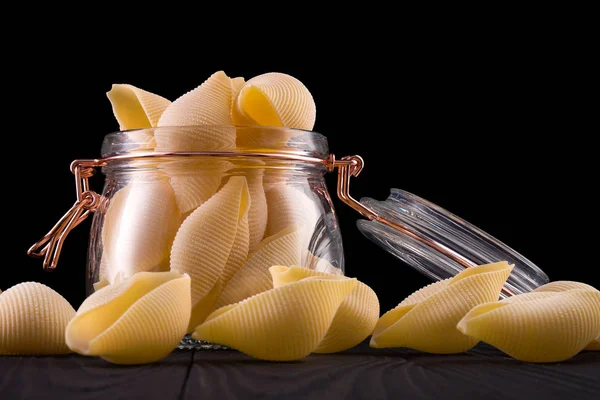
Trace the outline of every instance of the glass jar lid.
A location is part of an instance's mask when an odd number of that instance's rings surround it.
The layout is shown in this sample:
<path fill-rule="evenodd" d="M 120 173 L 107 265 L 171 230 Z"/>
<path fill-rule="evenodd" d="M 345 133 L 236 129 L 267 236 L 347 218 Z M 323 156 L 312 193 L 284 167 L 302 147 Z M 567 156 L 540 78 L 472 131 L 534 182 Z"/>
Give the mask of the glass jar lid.
<path fill-rule="evenodd" d="M 515 265 L 502 293 L 503 297 L 528 292 L 548 282 L 548 276 L 532 262 L 505 244 L 475 226 L 442 208 L 428 201 L 410 193 L 399 189 L 392 189 L 388 198 L 384 202 L 369 198 L 363 198 L 360 202 L 386 220 L 405 229 L 400 230 L 376 220 L 358 220 L 357 225 L 359 230 L 368 238 L 393 255 L 432 279 L 439 280 L 452 277 L 469 265 L 478 265 L 502 261 Z"/>

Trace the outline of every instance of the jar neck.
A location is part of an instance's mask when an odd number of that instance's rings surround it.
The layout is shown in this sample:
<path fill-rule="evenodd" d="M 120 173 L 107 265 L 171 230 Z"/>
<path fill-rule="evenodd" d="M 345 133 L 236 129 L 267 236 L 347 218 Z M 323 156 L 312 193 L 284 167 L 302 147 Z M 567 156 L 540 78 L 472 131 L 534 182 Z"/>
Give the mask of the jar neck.
<path fill-rule="evenodd" d="M 112 162 L 101 170 L 108 178 L 119 180 L 128 178 L 153 179 L 164 176 L 195 177 L 218 174 L 234 176 L 279 176 L 291 179 L 298 178 L 321 178 L 329 170 L 323 165 L 310 162 L 285 160 L 266 160 L 255 158 L 242 159 L 238 158 L 182 157 L 167 157 L 163 158 L 157 158 L 121 161 Z"/>

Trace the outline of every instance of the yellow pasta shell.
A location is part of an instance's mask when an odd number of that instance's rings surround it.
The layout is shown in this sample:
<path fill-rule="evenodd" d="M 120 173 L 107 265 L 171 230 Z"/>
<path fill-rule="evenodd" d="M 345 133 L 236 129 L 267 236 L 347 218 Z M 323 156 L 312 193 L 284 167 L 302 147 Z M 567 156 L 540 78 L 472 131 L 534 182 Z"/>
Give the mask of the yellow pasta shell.
<path fill-rule="evenodd" d="M 42 284 L 34 282 L 26 282 L 14 286 L 4 292 L 0 291 L 0 355 L 41 355 L 64 354 L 71 352 L 65 343 L 65 328 L 75 314 L 73 307 L 59 294 L 52 289 Z"/>
<path fill-rule="evenodd" d="M 537 293 L 542 292 L 560 292 L 577 289 L 580 289 L 592 291 L 596 291 L 597 289 L 590 285 L 584 283 L 572 281 L 554 281 L 541 286 L 532 291 Z"/>
<path fill-rule="evenodd" d="M 342 351 L 355 346 L 371 334 L 377 322 L 379 315 L 379 302 L 374 290 L 358 280 L 352 291 L 340 306 L 324 338 L 313 352 L 318 353 L 330 353 Z M 342 276 L 324 273 L 297 266 L 288 267 L 282 266 L 272 266 L 270 270 L 275 288 L 311 277 L 317 276 L 344 279 Z"/>
<path fill-rule="evenodd" d="M 296 225 L 302 228 L 302 249 L 307 249 L 315 227 L 320 215 L 315 205 L 315 202 L 302 191 L 292 186 L 284 185 L 276 185 L 266 193 L 266 198 L 268 209 L 268 217 L 265 235 L 268 237 L 276 234 L 292 225 Z"/>
<path fill-rule="evenodd" d="M 122 272 L 123 278 L 127 278 L 138 272 L 168 270 L 168 260 L 171 246 L 179 225 L 179 212 L 173 191 L 166 177 L 158 175 L 156 179 L 140 180 L 135 181 L 116 193 L 109 203 L 104 222 L 102 234 L 103 240 L 103 261 L 106 256 L 106 271 L 105 276 L 112 284 L 117 273 Z"/>
<path fill-rule="evenodd" d="M 296 265 L 300 264 L 301 258 L 301 248 L 302 232 L 297 226 L 293 225 L 277 234 L 265 239 L 259 246 L 255 252 L 251 254 L 247 261 L 243 266 L 231 279 L 223 291 L 217 303 L 217 307 L 221 307 L 232 303 L 236 303 L 256 294 L 273 288 L 272 278 L 268 269 L 274 265 Z"/>
<path fill-rule="evenodd" d="M 230 346 L 253 357 L 266 360 L 286 361 L 302 359 L 312 352 L 324 338 L 340 305 L 354 288 L 357 280 L 348 278 L 311 277 L 258 294 L 239 303 L 230 305 L 217 310 L 207 318 L 205 322 L 196 328 L 193 337 L 199 340 L 205 340 Z"/>
<path fill-rule="evenodd" d="M 230 162 L 218 160 L 203 160 L 198 162 L 182 161 L 177 161 L 162 163 L 161 167 L 168 177 L 176 199 L 177 205 L 182 215 L 186 214 L 194 210 L 205 202 L 216 193 L 222 181 L 224 172 L 231 168 L 232 164 Z"/>
<path fill-rule="evenodd" d="M 93 284 L 94 291 L 97 291 L 109 285 L 110 283 L 105 276 L 101 276 L 101 277 L 97 282 Z"/>
<path fill-rule="evenodd" d="M 221 70 L 212 75 L 197 88 L 185 94 L 173 102 L 163 113 L 158 123 L 158 127 L 166 127 L 155 131 L 156 145 L 156 151 L 206 151 L 210 150 L 219 151 L 235 150 L 236 131 L 230 127 L 232 123 L 231 114 L 231 106 L 233 99 L 233 88 L 231 79 Z"/>
<path fill-rule="evenodd" d="M 511 297 L 504 300 L 481 305 L 473 309 L 458 323 L 457 328 L 465 334 L 488 343 L 517 359 L 532 362 L 551 362 L 562 361 L 570 358 L 582 350 L 600 334 L 600 292 L 595 290 L 579 289 L 572 289 L 560 292 L 546 291 L 533 292 Z"/>
<path fill-rule="evenodd" d="M 381 317 L 376 326 L 370 344 L 374 348 L 395 347 L 406 347 L 432 353 L 446 354 L 463 352 L 473 347 L 478 341 L 458 331 L 455 326 L 472 308 L 480 304 L 497 300 L 501 289 L 513 268 L 506 261 L 468 268 L 447 281 L 442 281 L 421 290 L 410 296 L 398 306 Z"/>
<path fill-rule="evenodd" d="M 267 73 L 253 78 L 244 84 L 238 94 L 232 110 L 233 122 L 237 125 L 283 126 L 291 128 L 310 130 L 314 127 L 316 115 L 316 107 L 312 96 L 306 87 L 297 78 L 281 73 Z"/>
<path fill-rule="evenodd" d="M 158 361 L 168 355 L 178 344 L 186 331 L 191 313 L 190 294 L 190 278 L 186 275 L 181 275 L 174 272 L 161 272 L 157 273 L 141 272 L 126 280 L 106 287 L 94 293 L 83 302 L 76 315 L 66 328 L 66 344 L 74 351 L 83 355 L 99 356 L 111 362 L 119 364 L 140 364 Z"/>
<path fill-rule="evenodd" d="M 128 130 L 157 127 L 160 118 L 163 113 L 172 102 L 160 96 L 127 84 L 114 84 L 111 89 L 107 94 L 112 106 L 114 115 L 119 124 L 120 130 Z"/>
<path fill-rule="evenodd" d="M 600 351 L 600 333 L 599 336 L 585 347 L 584 350 L 593 351 Z"/>
<path fill-rule="evenodd" d="M 231 78 L 232 98 L 232 108 L 233 106 L 233 102 L 235 99 L 237 95 L 245 83 L 245 79 L 242 77 L 237 77 L 235 78 Z"/>
<path fill-rule="evenodd" d="M 249 204 L 249 193 L 245 177 L 232 177 L 223 188 L 197 209 L 184 221 L 178 231 L 173 244 L 171 254 L 171 270 L 189 274 L 192 280 L 191 291 L 193 312 L 192 321 L 201 323 L 214 307 L 214 303 L 203 302 L 201 307 L 197 307 L 198 303 L 206 296 L 214 290 L 216 285 L 229 261 L 235 262 L 230 258 L 239 229 L 240 235 L 245 234 L 238 228 L 247 223 Z M 234 256 L 238 260 L 246 257 L 242 254 Z M 233 251 L 240 251 L 239 247 Z"/>
<path fill-rule="evenodd" d="M 595 291 L 597 289 L 590 285 L 584 283 L 571 281 L 554 281 L 537 288 L 532 292 L 559 292 L 576 289 L 581 289 Z M 588 345 L 584 350 L 600 351 L 600 333 L 599 336 Z"/>

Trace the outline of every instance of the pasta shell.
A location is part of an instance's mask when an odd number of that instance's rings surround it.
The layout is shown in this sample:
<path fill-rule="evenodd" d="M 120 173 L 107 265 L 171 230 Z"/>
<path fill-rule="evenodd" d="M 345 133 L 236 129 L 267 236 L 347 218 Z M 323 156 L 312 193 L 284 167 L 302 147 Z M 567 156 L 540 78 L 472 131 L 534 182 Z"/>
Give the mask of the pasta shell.
<path fill-rule="evenodd" d="M 158 127 L 180 127 L 171 129 L 167 128 L 159 129 L 155 133 L 157 151 L 218 151 L 235 150 L 236 131 L 232 127 L 231 106 L 233 99 L 233 89 L 231 79 L 222 71 L 218 71 L 209 77 L 205 82 L 195 89 L 185 94 L 173 102 L 163 113 L 158 123 Z"/>
<path fill-rule="evenodd" d="M 473 309 L 458 323 L 457 328 L 463 333 L 479 340 L 483 340 L 519 360 L 533 362 L 554 362 L 567 360 L 582 350 L 600 334 L 600 292 L 596 290 L 580 289 L 572 289 L 564 291 L 552 291 L 563 284 L 551 286 L 549 291 L 543 290 L 510 297 L 504 300 L 481 305 Z M 563 287 L 573 286 L 569 284 Z"/>
<path fill-rule="evenodd" d="M 277 185 L 266 193 L 266 198 L 268 209 L 268 217 L 265 235 L 269 237 L 292 225 L 297 225 L 303 228 L 303 236 L 302 245 L 303 249 L 307 249 L 316 224 L 319 218 L 319 214 L 314 201 L 303 192 L 292 186 L 284 185 Z"/>
<path fill-rule="evenodd" d="M 214 160 L 202 160 L 204 161 L 192 162 L 187 161 L 181 162 L 167 162 L 162 164 L 163 171 L 169 176 L 169 180 L 174 193 L 178 208 L 182 214 L 186 214 L 192 211 L 201 205 L 217 192 L 222 180 L 224 172 L 231 168 L 232 164 L 226 161 Z"/>
<path fill-rule="evenodd" d="M 265 164 L 256 165 L 256 162 L 251 162 L 235 162 L 235 165 L 239 167 L 228 171 L 233 174 L 240 173 L 244 175 L 247 179 L 250 196 L 249 222 L 250 242 L 250 252 L 254 251 L 264 238 L 266 229 L 268 212 L 266 198 L 263 186 L 263 180 L 264 168 L 257 168 Z"/>
<path fill-rule="evenodd" d="M 232 98 L 232 105 L 233 107 L 233 102 L 235 99 L 237 95 L 245 83 L 245 79 L 242 77 L 237 77 L 235 78 L 231 78 Z"/>
<path fill-rule="evenodd" d="M 301 230 L 296 226 L 290 226 L 289 228 L 282 231 L 278 234 L 265 239 L 260 245 L 255 252 L 251 254 L 244 266 L 232 277 L 228 284 L 224 289 L 217 303 L 217 307 L 221 307 L 232 303 L 236 303 L 251 296 L 273 288 L 272 278 L 269 272 L 269 268 L 274 265 L 296 265 L 300 264 L 301 258 Z"/>
<path fill-rule="evenodd" d="M 376 326 L 370 344 L 374 348 L 397 347 L 407 347 L 431 353 L 448 354 L 467 351 L 479 341 L 466 335 L 456 329 L 456 324 L 474 307 L 480 304 L 497 300 L 501 290 L 513 267 L 506 262 L 500 262 L 469 268 L 462 271 L 454 277 L 427 287 L 410 296 L 398 306 L 381 317 Z"/>
<path fill-rule="evenodd" d="M 127 84 L 114 84 L 111 89 L 107 94 L 113 108 L 113 112 L 121 130 L 127 130 L 157 127 L 159 119 L 163 113 L 172 102 L 160 96 Z"/>
<path fill-rule="evenodd" d="M 128 279 L 104 288 L 94 293 L 83 302 L 76 315 L 66 328 L 66 344 L 74 351 L 83 355 L 99 356 L 108 361 L 119 364 L 140 364 L 158 361 L 168 355 L 178 344 L 186 332 L 191 313 L 190 292 L 190 278 L 186 275 L 181 275 L 174 272 L 161 272 L 157 273 L 141 272 Z"/>
<path fill-rule="evenodd" d="M 600 351 L 600 333 L 599 336 L 584 348 L 584 350 L 593 351 Z"/>
<path fill-rule="evenodd" d="M 236 304 L 230 305 L 217 310 L 210 315 L 203 324 L 197 327 L 193 335 L 194 339 L 205 340 L 230 346 L 253 357 L 266 360 L 286 361 L 302 359 L 312 352 L 325 336 L 340 305 L 353 289 L 356 283 L 355 279 L 346 278 L 312 277 L 261 293 Z"/>
<path fill-rule="evenodd" d="M 0 355 L 41 355 L 64 354 L 71 352 L 65 343 L 65 328 L 75 314 L 73 307 L 59 294 L 50 288 L 42 284 L 34 282 L 26 282 L 14 286 L 4 292 L 0 292 Z"/>
<path fill-rule="evenodd" d="M 554 282 L 550 282 L 537 288 L 532 292 L 559 292 L 576 289 L 581 289 L 593 291 L 597 290 L 592 286 L 584 283 L 571 281 L 558 281 Z M 600 333 L 599 336 L 588 345 L 584 350 L 600 351 Z"/>
<path fill-rule="evenodd" d="M 283 126 L 291 128 L 310 130 L 314 127 L 316 115 L 316 107 L 312 96 L 306 87 L 297 78 L 281 73 L 267 73 L 253 78 L 244 84 L 236 98 L 232 112 L 233 122 L 237 125 Z"/>
<path fill-rule="evenodd" d="M 199 324 L 212 310 L 215 303 L 199 302 L 210 293 L 220 292 L 215 287 L 229 261 L 234 262 L 230 257 L 232 253 L 239 227 L 247 223 L 249 204 L 249 193 L 245 177 L 232 177 L 222 189 L 196 210 L 184 221 L 176 235 L 171 252 L 171 270 L 189 274 L 192 280 L 192 287 L 191 291 L 193 312 L 192 321 Z M 244 255 L 233 256 L 242 258 Z"/>
<path fill-rule="evenodd" d="M 94 291 L 97 291 L 109 285 L 110 283 L 107 279 L 106 277 L 102 276 L 99 281 L 93 284 Z"/>
<path fill-rule="evenodd" d="M 361 342 L 372 333 L 379 316 L 379 302 L 374 290 L 358 280 L 352 291 L 340 306 L 324 338 L 314 352 L 319 353 L 330 353 L 342 351 L 355 346 Z M 289 267 L 281 266 L 272 266 L 270 270 L 275 288 L 311 277 L 326 276 L 332 278 L 336 277 L 343 279 L 340 275 L 327 274 L 296 266 Z"/>
<path fill-rule="evenodd" d="M 164 176 L 155 179 L 134 181 L 117 193 L 109 203 L 104 222 L 102 234 L 104 246 L 103 251 L 103 258 L 107 256 L 107 272 L 105 276 L 109 282 L 113 283 L 117 272 L 123 272 L 123 278 L 128 278 L 138 272 L 168 270 L 168 259 L 171 246 L 179 224 L 179 213 L 173 191 L 168 181 Z"/>
<path fill-rule="evenodd" d="M 592 291 L 596 291 L 597 289 L 590 285 L 584 283 L 572 281 L 554 281 L 541 286 L 532 291 L 537 293 L 542 292 L 560 292 L 577 289 L 580 289 Z"/>

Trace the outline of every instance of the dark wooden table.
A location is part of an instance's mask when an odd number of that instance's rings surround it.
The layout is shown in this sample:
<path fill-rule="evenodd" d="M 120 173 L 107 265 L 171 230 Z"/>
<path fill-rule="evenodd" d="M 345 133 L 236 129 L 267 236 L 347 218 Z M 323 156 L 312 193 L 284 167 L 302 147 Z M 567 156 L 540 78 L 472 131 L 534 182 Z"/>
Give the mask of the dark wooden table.
<path fill-rule="evenodd" d="M 256 360 L 235 351 L 177 351 L 158 363 L 140 366 L 116 366 L 101 359 L 74 355 L 51 357 L 0 357 L 0 399 L 100 399 L 105 400 L 128 399 L 219 399 L 442 399 L 446 398 L 469 399 L 569 399 L 600 399 L 600 352 L 583 352 L 567 362 L 548 364 L 534 364 L 517 361 L 486 345 L 480 345 L 467 353 L 456 355 L 432 355 L 405 349 L 374 350 L 362 344 L 356 348 L 334 355 L 312 355 L 303 361 L 284 363 L 267 362 Z"/>

